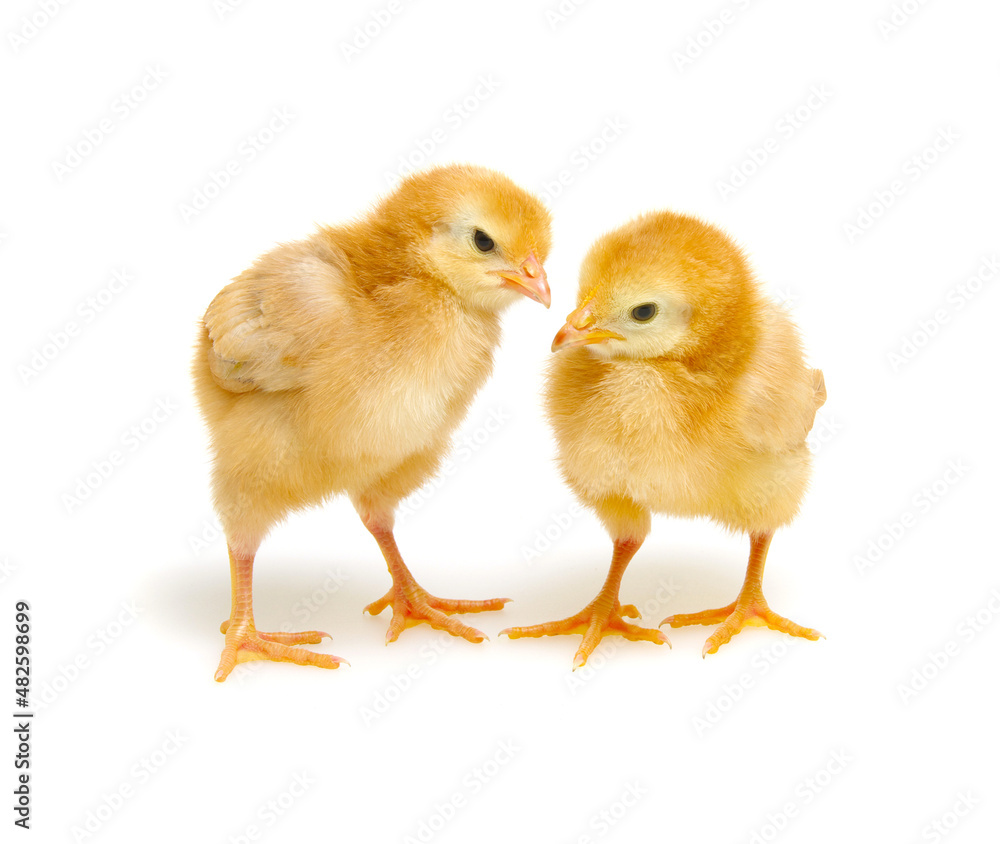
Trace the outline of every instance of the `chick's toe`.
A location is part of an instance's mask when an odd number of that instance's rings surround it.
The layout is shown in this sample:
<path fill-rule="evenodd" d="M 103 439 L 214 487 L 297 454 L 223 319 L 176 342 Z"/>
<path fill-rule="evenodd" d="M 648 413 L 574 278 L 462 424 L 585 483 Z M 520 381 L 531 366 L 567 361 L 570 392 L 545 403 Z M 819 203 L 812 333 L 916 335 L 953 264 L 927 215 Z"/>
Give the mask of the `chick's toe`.
<path fill-rule="evenodd" d="M 529 626 L 508 628 L 500 632 L 512 638 L 534 638 L 548 635 L 583 634 L 583 641 L 574 658 L 574 670 L 585 665 L 590 656 L 606 635 L 620 635 L 631 641 L 648 641 L 658 644 L 670 644 L 666 636 L 659 630 L 643 628 L 623 619 L 641 617 L 635 605 L 609 604 L 606 595 L 601 594 L 577 614 L 561 620 Z"/>
<path fill-rule="evenodd" d="M 284 632 L 285 631 L 271 632 L 256 631 L 256 635 L 263 640 L 286 645 L 319 644 L 325 638 L 332 638 L 330 634 L 320 631 Z M 227 619 L 220 624 L 220 632 L 226 634 L 232 622 Z"/>
<path fill-rule="evenodd" d="M 461 600 L 436 598 L 418 585 L 415 581 L 400 583 L 395 583 L 382 598 L 367 605 L 364 611 L 372 615 L 378 615 L 388 607 L 392 607 L 392 618 L 386 634 L 386 644 L 395 641 L 404 629 L 420 623 L 428 623 L 432 627 L 475 643 L 483 642 L 487 637 L 479 630 L 463 624 L 449 615 L 453 613 L 468 613 L 500 610 L 511 599 Z"/>

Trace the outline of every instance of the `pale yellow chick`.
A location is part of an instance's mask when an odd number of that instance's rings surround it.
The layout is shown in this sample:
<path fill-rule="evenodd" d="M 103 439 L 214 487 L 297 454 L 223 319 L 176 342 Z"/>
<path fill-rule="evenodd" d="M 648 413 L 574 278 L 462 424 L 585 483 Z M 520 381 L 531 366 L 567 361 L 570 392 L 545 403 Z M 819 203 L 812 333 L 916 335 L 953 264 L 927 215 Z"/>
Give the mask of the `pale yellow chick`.
<path fill-rule="evenodd" d="M 512 637 L 582 632 L 584 639 L 573 664 L 582 666 L 606 632 L 664 644 L 667 640 L 660 631 L 641 628 L 623 619 L 639 616 L 634 606 L 620 606 L 618 596 L 622 574 L 650 530 L 651 512 L 711 518 L 727 528 L 749 534 L 751 548 L 746 580 L 737 601 L 724 608 L 665 619 L 670 625 L 719 624 L 702 651 L 711 654 L 747 624 L 759 624 L 815 640 L 820 634 L 772 613 L 763 597 L 761 584 L 766 553 L 774 531 L 794 518 L 809 480 L 811 462 L 805 439 L 826 396 L 822 372 L 806 367 L 797 331 L 783 309 L 762 296 L 742 251 L 721 231 L 694 218 L 669 212 L 649 213 L 597 240 L 582 265 L 578 306 L 555 337 L 546 391 L 546 410 L 558 441 L 558 462 L 566 482 L 583 502 L 594 509 L 615 542 L 610 575 L 597 598 L 578 614 L 562 621 L 505 631 Z"/>
<path fill-rule="evenodd" d="M 271 527 L 290 512 L 345 492 L 381 548 L 394 583 L 385 596 L 367 607 L 372 614 L 393 607 L 386 641 L 393 641 L 407 625 L 420 621 L 475 642 L 484 636 L 448 614 L 500 609 L 506 600 L 468 601 L 438 599 L 420 588 L 403 562 L 392 534 L 395 505 L 432 477 L 472 399 L 489 375 L 501 331 L 500 313 L 522 294 L 548 307 L 551 297 L 542 265 L 550 248 L 550 216 L 538 200 L 500 174 L 479 167 L 448 166 L 410 176 L 357 222 L 322 228 L 305 241 L 277 246 L 220 292 L 206 312 L 193 368 L 198 400 L 211 435 L 214 454 L 213 495 L 228 541 L 232 582 L 231 617 L 221 628 L 227 638 L 215 679 L 222 681 L 239 661 L 266 659 L 336 668 L 340 659 L 291 646 L 322 641 L 324 632 L 268 633 L 257 631 L 252 614 L 252 565 L 259 546 Z"/>

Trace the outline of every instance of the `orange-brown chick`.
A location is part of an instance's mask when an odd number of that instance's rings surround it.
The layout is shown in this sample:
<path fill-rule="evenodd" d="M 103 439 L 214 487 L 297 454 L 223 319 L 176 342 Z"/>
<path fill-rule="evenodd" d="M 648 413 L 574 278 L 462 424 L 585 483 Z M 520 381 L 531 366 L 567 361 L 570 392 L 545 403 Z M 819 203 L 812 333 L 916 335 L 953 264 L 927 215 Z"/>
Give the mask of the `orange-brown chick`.
<path fill-rule="evenodd" d="M 815 640 L 819 634 L 771 613 L 760 590 L 764 561 L 772 533 L 795 516 L 810 475 L 810 454 L 804 441 L 826 396 L 822 373 L 805 365 L 798 333 L 783 309 L 762 296 L 742 251 L 720 230 L 689 216 L 662 212 L 647 214 L 597 240 L 583 263 L 578 305 L 554 340 L 546 391 L 546 409 L 558 443 L 558 462 L 565 480 L 581 500 L 594 509 L 615 542 L 612 568 L 600 595 L 580 613 L 563 621 L 506 631 L 513 637 L 578 632 L 585 634 L 574 665 L 581 666 L 606 632 L 662 643 L 667 641 L 660 631 L 644 629 L 623 620 L 638 615 L 634 607 L 618 604 L 619 584 L 627 564 L 648 535 L 652 512 L 692 517 L 708 516 L 726 527 L 750 534 L 751 554 L 746 581 L 737 601 L 722 609 L 665 619 L 673 626 L 720 623 L 702 653 L 714 652 L 746 624 L 757 623 Z"/>
<path fill-rule="evenodd" d="M 448 614 L 500 609 L 506 600 L 454 601 L 435 598 L 419 587 L 403 562 L 392 535 L 395 504 L 431 478 L 448 447 L 450 437 L 489 374 L 500 335 L 500 313 L 522 293 L 548 307 L 550 296 L 543 265 L 550 247 L 550 216 L 538 200 L 500 174 L 472 166 L 447 166 L 410 176 L 357 222 L 322 228 L 306 240 L 276 247 L 219 293 L 206 311 L 193 369 L 197 395 L 214 450 L 213 494 L 229 545 L 233 598 L 230 619 L 222 627 L 227 639 L 215 679 L 223 681 L 237 662 L 260 658 L 337 668 L 340 659 L 290 646 L 321 641 L 324 633 L 262 633 L 255 629 L 252 610 L 252 564 L 258 548 L 270 528 L 292 510 L 318 503 L 334 493 L 346 492 L 385 557 L 394 584 L 386 595 L 366 608 L 374 614 L 393 607 L 387 642 L 395 639 L 408 623 L 421 621 L 476 642 L 484 636 Z"/>

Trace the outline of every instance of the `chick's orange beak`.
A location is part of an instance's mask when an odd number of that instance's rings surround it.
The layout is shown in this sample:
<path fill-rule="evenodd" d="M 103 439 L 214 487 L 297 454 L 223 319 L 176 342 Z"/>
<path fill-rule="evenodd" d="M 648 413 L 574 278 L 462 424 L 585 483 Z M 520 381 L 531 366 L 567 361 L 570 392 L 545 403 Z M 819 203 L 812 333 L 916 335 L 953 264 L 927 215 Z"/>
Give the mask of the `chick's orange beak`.
<path fill-rule="evenodd" d="M 568 348 L 605 342 L 610 339 L 625 340 L 623 336 L 615 332 L 598 328 L 593 328 L 594 318 L 586 308 L 580 308 L 569 315 L 566 323 L 558 332 L 553 341 L 551 349 L 554 353 Z"/>
<path fill-rule="evenodd" d="M 506 271 L 498 271 L 498 275 L 505 279 L 503 286 L 522 294 L 542 304 L 547 308 L 551 305 L 551 294 L 544 268 L 532 252 L 521 266 L 520 272 Z"/>

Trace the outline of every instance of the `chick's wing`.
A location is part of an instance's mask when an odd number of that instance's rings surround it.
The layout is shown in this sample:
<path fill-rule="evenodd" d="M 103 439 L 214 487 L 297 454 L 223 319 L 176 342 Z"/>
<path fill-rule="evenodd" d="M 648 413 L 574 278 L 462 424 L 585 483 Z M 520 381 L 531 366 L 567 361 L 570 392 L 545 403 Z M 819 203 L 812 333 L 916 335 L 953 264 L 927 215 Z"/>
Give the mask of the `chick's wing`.
<path fill-rule="evenodd" d="M 344 289 L 350 271 L 346 258 L 329 247 L 319 250 L 306 243 L 280 247 L 262 258 L 217 295 L 203 317 L 211 344 L 207 359 L 214 379 L 224 389 L 236 393 L 258 390 L 272 392 L 294 389 L 303 385 L 308 366 L 316 352 L 344 320 Z"/>
<path fill-rule="evenodd" d="M 800 339 L 793 324 L 780 306 L 770 304 L 765 310 L 760 342 L 738 387 L 742 410 L 739 428 L 746 441 L 760 451 L 781 452 L 801 446 L 812 428 L 817 410 L 826 402 L 826 389 L 822 371 L 804 366 Z"/>

